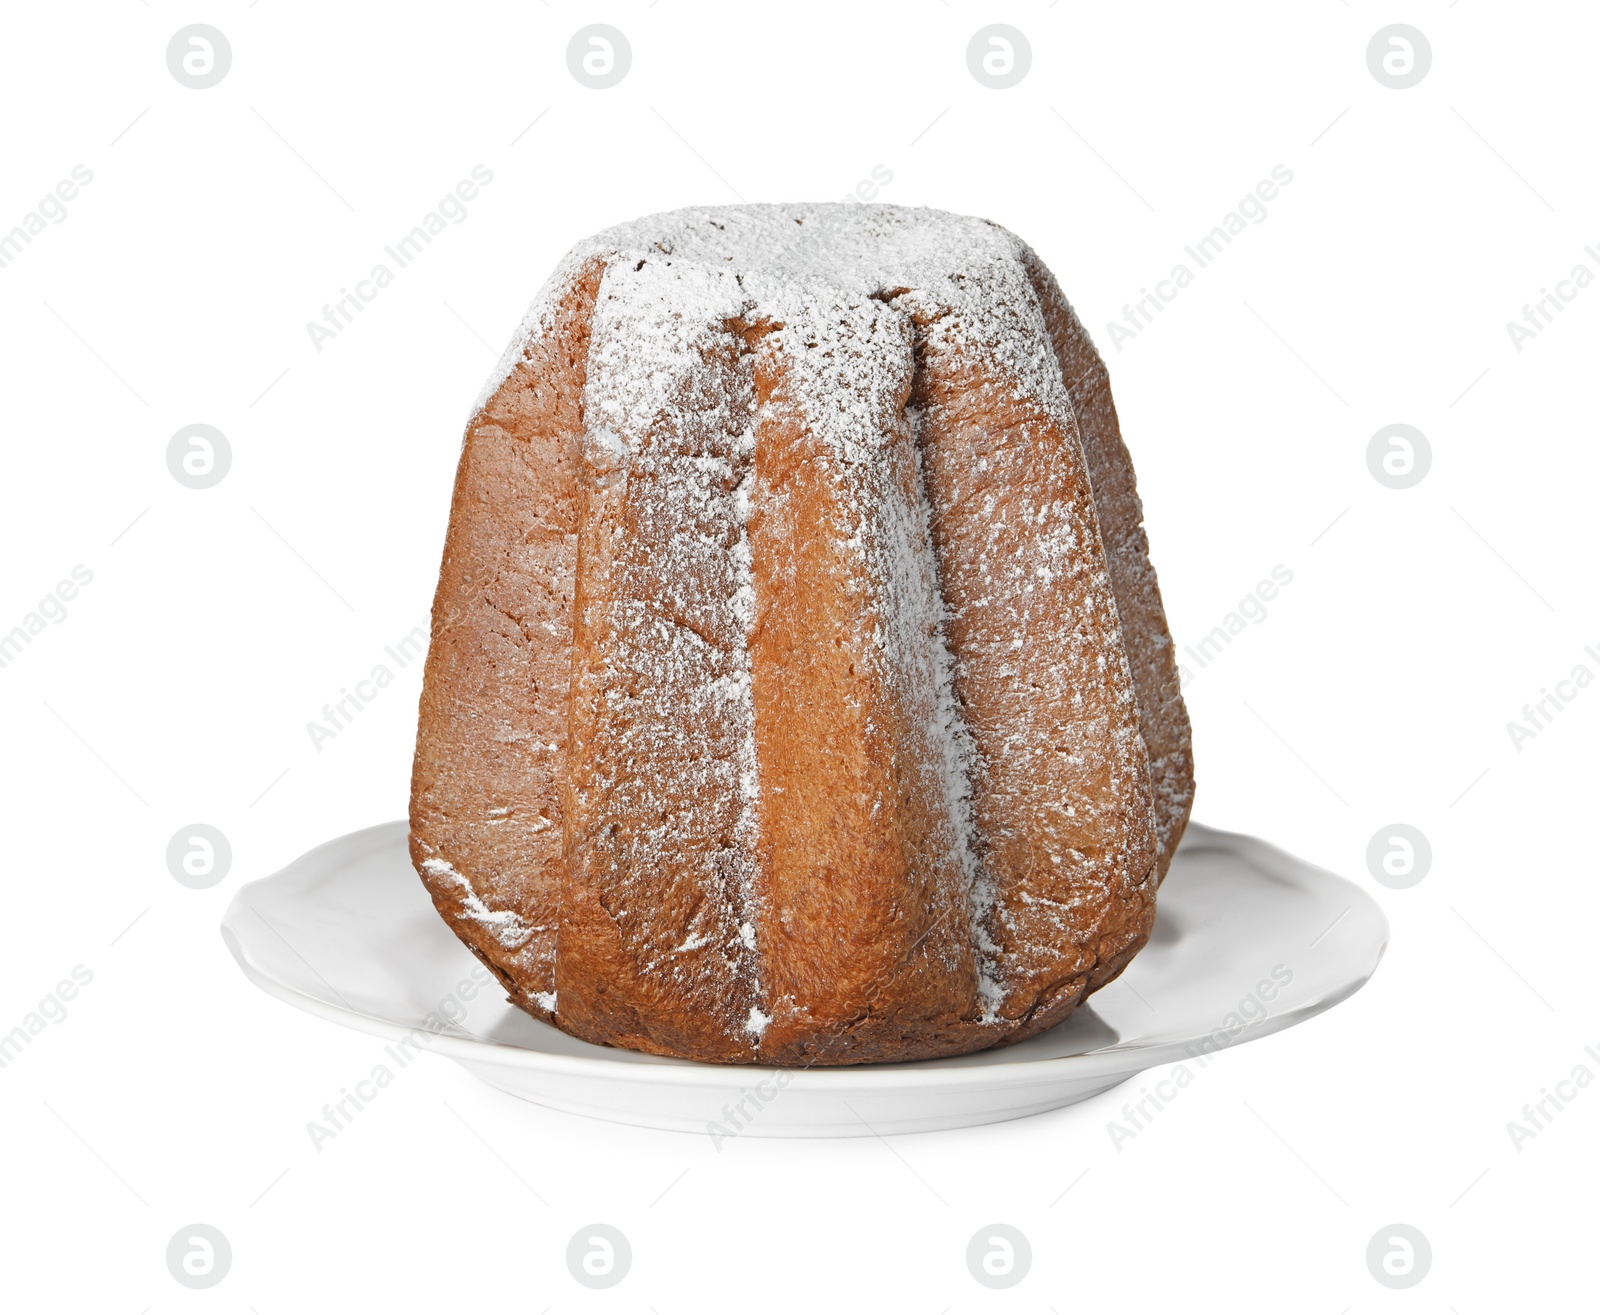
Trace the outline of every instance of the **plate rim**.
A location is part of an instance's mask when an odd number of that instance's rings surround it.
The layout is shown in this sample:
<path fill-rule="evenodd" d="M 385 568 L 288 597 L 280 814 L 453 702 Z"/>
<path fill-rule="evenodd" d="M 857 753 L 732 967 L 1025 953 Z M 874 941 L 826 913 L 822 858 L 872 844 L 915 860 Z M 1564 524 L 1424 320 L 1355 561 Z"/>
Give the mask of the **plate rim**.
<path fill-rule="evenodd" d="M 431 1037 L 426 1050 L 469 1065 L 490 1065 L 649 1085 L 745 1085 L 789 1075 L 785 1088 L 800 1086 L 819 1092 L 877 1085 L 886 1088 L 1044 1085 L 1067 1076 L 1089 1079 L 1125 1072 L 1130 1076 L 1161 1064 L 1199 1058 L 1190 1049 L 1197 1038 L 1148 1042 L 1123 1042 L 1075 1054 L 1007 1059 L 989 1064 L 937 1067 L 944 1058 L 826 1066 L 782 1066 L 712 1063 L 667 1056 L 651 1056 L 659 1063 L 641 1063 L 610 1047 L 595 1046 L 596 1055 L 570 1055 L 449 1031 L 430 1032 L 312 996 L 271 976 L 253 963 L 231 923 L 250 906 L 249 892 L 289 873 L 323 851 L 347 842 L 371 841 L 408 825 L 402 818 L 360 828 L 317 844 L 274 872 L 241 885 L 227 905 L 219 929 L 224 942 L 246 978 L 269 995 L 314 1016 L 381 1038 L 396 1041 L 419 1031 Z M 1184 837 L 1240 841 L 1269 850 L 1296 865 L 1342 885 L 1375 916 L 1382 932 L 1368 962 L 1352 980 L 1283 1012 L 1249 1023 L 1214 1055 L 1288 1029 L 1333 1008 L 1361 990 L 1374 976 L 1388 949 L 1393 930 L 1380 904 L 1364 888 L 1258 837 L 1191 821 Z"/>

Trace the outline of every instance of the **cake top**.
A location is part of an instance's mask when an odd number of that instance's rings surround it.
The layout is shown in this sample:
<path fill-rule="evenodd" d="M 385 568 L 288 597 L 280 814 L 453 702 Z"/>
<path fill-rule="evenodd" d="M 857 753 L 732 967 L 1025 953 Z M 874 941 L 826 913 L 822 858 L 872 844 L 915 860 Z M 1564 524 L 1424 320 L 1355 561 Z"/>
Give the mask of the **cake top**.
<path fill-rule="evenodd" d="M 815 204 L 768 204 L 689 208 L 651 215 L 607 229 L 579 246 L 579 250 L 654 251 L 680 260 L 768 272 L 806 282 L 814 281 L 864 293 L 878 292 L 885 272 L 912 267 L 945 272 L 986 260 L 1015 258 L 1016 239 L 992 221 L 921 207 L 840 202 Z"/>
<path fill-rule="evenodd" d="M 654 263 L 659 294 L 666 302 L 700 301 L 688 284 L 704 273 L 717 282 L 731 278 L 764 313 L 780 317 L 796 302 L 847 305 L 869 298 L 887 303 L 906 296 L 940 309 L 956 309 L 996 299 L 1028 298 L 1020 263 L 1026 248 L 1017 237 L 993 221 L 922 207 L 838 202 L 695 207 L 653 214 L 605 230 L 573 246 L 541 291 L 473 409 L 478 411 L 511 373 L 555 296 L 569 284 L 577 268 L 596 258 L 617 267 L 632 263 L 641 274 Z"/>

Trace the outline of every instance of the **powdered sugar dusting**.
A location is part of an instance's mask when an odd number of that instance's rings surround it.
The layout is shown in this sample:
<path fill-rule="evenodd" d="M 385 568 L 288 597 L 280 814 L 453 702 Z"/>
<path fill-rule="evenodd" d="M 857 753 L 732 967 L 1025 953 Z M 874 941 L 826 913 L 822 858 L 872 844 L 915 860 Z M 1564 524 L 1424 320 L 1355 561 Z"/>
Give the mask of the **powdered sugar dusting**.
<path fill-rule="evenodd" d="M 493 910 L 484 903 L 466 878 L 445 859 L 432 857 L 423 860 L 421 867 L 429 874 L 451 882 L 461 890 L 461 909 L 458 916 L 478 923 L 488 929 L 500 944 L 511 950 L 518 949 L 528 941 L 535 931 L 518 913 L 510 910 Z"/>
<path fill-rule="evenodd" d="M 757 961 L 737 932 L 753 912 L 759 794 L 748 634 L 756 609 L 748 525 L 755 439 L 752 370 L 724 327 L 748 302 L 733 274 L 641 256 L 612 262 L 601 282 L 592 329 L 584 403 L 587 524 L 580 539 L 581 591 L 590 600 L 578 618 L 577 632 L 588 657 L 578 685 L 584 782 L 575 813 L 578 858 L 602 885 L 619 932 L 640 964 L 640 990 L 662 980 L 690 994 L 710 1019 L 718 1016 L 714 1003 L 758 996 Z M 745 1018 L 724 1013 L 723 1025 L 736 1036 Z"/>
<path fill-rule="evenodd" d="M 510 375 L 580 269 L 604 267 L 588 351 L 582 446 L 585 495 L 578 594 L 597 600 L 575 623 L 595 657 L 574 679 L 575 754 L 587 765 L 570 820 L 585 880 L 605 884 L 605 906 L 648 980 L 672 983 L 686 1001 L 721 1001 L 727 1035 L 758 1044 L 781 1007 L 764 996 L 758 949 L 761 781 L 750 638 L 761 623 L 751 542 L 758 414 L 752 360 L 781 355 L 808 433 L 826 445 L 852 513 L 836 540 L 859 566 L 840 587 L 871 592 L 873 674 L 917 728 L 898 773 L 939 803 L 925 858 L 930 873 L 950 862 L 966 919 L 970 960 L 946 946 L 945 968 L 976 974 L 978 1026 L 1011 1026 L 1036 997 L 1013 1009 L 1016 991 L 1053 990 L 1096 953 L 1090 945 L 1151 870 L 1129 871 L 1148 846 L 1149 822 L 1127 821 L 1151 790 L 1119 620 L 1067 389 L 1016 237 L 988 222 L 919 209 L 800 205 L 690 209 L 619 225 L 577 246 L 540 293 L 479 404 Z M 466 891 L 463 916 L 518 935 L 442 860 L 427 860 Z M 665 890 L 657 872 L 699 873 L 691 892 Z M 913 357 L 931 398 L 904 397 Z M 968 390 L 984 398 L 977 425 L 963 409 Z M 1061 794 L 1061 781 L 1088 783 L 1083 793 Z"/>
<path fill-rule="evenodd" d="M 854 519 L 840 541 L 858 564 L 842 587 L 873 593 L 875 677 L 921 732 L 908 746 L 910 761 L 902 769 L 936 799 L 945 821 L 925 842 L 924 865 L 936 872 L 938 855 L 953 857 L 968 915 L 984 1021 L 992 1021 L 999 994 L 986 923 L 993 900 L 993 883 L 981 869 L 970 802 L 970 773 L 976 752 L 953 689 L 953 662 L 944 636 L 944 612 L 914 412 L 905 412 L 903 395 L 914 338 L 913 320 L 886 298 L 798 284 L 763 268 L 747 274 L 742 282 L 782 323 L 765 342 L 786 363 L 787 404 L 797 407 L 811 433 L 831 449 L 837 475 Z M 886 431 L 885 416 L 900 416 Z M 919 778 L 917 763 L 931 769 Z"/>

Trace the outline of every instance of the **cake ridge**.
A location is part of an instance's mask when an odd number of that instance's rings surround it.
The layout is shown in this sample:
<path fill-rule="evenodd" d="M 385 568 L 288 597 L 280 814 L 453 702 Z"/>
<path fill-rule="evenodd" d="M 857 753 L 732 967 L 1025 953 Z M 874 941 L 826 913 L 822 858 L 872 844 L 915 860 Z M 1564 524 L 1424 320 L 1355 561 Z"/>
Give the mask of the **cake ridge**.
<path fill-rule="evenodd" d="M 748 478 L 755 443 L 745 408 L 754 386 L 748 352 L 720 326 L 744 299 L 726 271 L 613 265 L 600 280 L 590 332 L 590 358 L 583 399 L 582 474 L 584 519 L 578 530 L 578 589 L 574 598 L 573 760 L 565 820 L 568 868 L 566 926 L 583 928 L 573 959 L 596 954 L 608 965 L 607 1005 L 592 988 L 557 992 L 562 1008 L 593 1011 L 596 1029 L 624 998 L 639 1014 L 615 1040 L 658 1043 L 648 1018 L 663 990 L 683 991 L 735 1051 L 759 999 L 758 960 L 738 931 L 750 919 L 758 797 L 748 646 L 750 569 L 738 488 Z M 685 723 L 672 722 L 671 706 L 680 700 L 692 713 Z M 643 887 L 673 871 L 668 895 Z M 654 544 L 646 561 L 632 544 L 638 535 Z M 557 981 L 569 977 L 558 946 Z M 659 284 L 669 285 L 674 306 L 666 308 Z"/>
<path fill-rule="evenodd" d="M 883 843 L 912 846 L 886 862 L 886 880 L 921 892 L 926 918 L 899 920 L 891 908 L 867 914 L 884 918 L 882 959 L 836 962 L 832 972 L 850 977 L 882 1010 L 903 1011 L 912 1006 L 905 994 L 934 957 L 958 1012 L 974 1010 L 978 975 L 965 967 L 975 954 L 970 938 L 941 922 L 971 901 L 971 832 L 957 806 L 965 781 L 952 790 L 938 696 L 941 603 L 914 429 L 906 410 L 914 361 L 911 320 L 898 310 L 865 294 L 846 295 L 830 305 L 791 283 L 761 273 L 744 283 L 781 323 L 761 340 L 771 388 L 763 391 L 761 430 L 767 445 L 757 453 L 769 505 L 805 499 L 805 511 L 837 520 L 832 534 L 766 536 L 765 605 L 777 614 L 805 608 L 805 582 L 788 583 L 773 565 L 774 550 L 791 551 L 840 589 L 839 614 L 866 628 L 839 637 L 857 646 L 847 674 L 832 670 L 869 702 L 859 731 L 869 759 L 882 754 L 881 772 L 868 767 L 857 790 L 880 791 L 860 826 L 882 827 L 899 791 L 901 816 L 917 819 L 917 837 Z M 794 898 L 793 883 L 825 881 L 831 854 L 844 861 L 857 850 L 822 835 L 820 854 L 795 841 L 775 851 L 771 876 L 779 903 Z M 821 753 L 801 715 L 781 702 L 768 702 L 770 735 L 786 735 L 788 750 Z M 803 655 L 785 663 L 791 679 L 826 679 L 829 667 Z M 774 1015 L 812 1018 L 812 1004 L 796 996 L 773 996 Z M 856 1029 L 886 1024 L 866 1015 L 833 1020 L 836 1027 Z M 782 835 L 805 823 L 784 814 L 780 800 L 774 828 Z M 835 792 L 832 804 L 810 801 L 813 812 L 853 806 Z M 802 445 L 786 453 L 785 423 Z M 785 459 L 792 461 L 787 484 L 779 472 Z M 801 892 L 796 910 L 806 910 L 812 902 Z M 815 640 L 827 644 L 827 625 Z"/>

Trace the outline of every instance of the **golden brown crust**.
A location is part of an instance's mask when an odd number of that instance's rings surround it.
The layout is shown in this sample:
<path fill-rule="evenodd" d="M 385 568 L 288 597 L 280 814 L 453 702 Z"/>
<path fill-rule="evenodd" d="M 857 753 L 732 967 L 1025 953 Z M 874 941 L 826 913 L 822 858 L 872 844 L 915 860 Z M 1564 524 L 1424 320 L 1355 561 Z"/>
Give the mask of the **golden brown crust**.
<path fill-rule="evenodd" d="M 602 266 L 594 261 L 580 271 L 558 299 L 549 332 L 530 346 L 525 359 L 475 419 L 463 446 L 433 616 L 432 637 L 422 693 L 411 803 L 411 854 L 442 916 L 510 988 L 514 1002 L 538 1016 L 550 1017 L 540 998 L 554 991 L 562 877 L 562 803 L 578 510 L 575 479 L 590 316 Z M 483 920 L 474 909 L 514 910 L 514 916 Z"/>
<path fill-rule="evenodd" d="M 809 414 L 820 350 L 808 334 L 767 335 L 757 359 L 756 485 L 750 524 L 757 612 L 751 638 L 762 854 L 756 922 L 764 1011 L 772 1018 L 760 1044 L 766 1062 L 804 1064 L 948 1054 L 981 1013 L 961 843 L 932 739 L 936 692 L 932 679 L 908 679 L 882 638 L 921 613 L 931 627 L 938 614 L 934 573 L 898 572 L 881 557 L 928 558 L 929 539 L 915 438 L 905 409 L 914 370 L 909 324 L 868 298 L 836 314 L 826 366 L 852 372 L 863 409 L 856 435 L 863 460 L 846 460 Z"/>
<path fill-rule="evenodd" d="M 1159 878 L 1165 877 L 1192 810 L 1194 783 L 1190 728 L 1182 697 L 1176 659 L 1149 550 L 1132 462 L 1122 438 L 1105 365 L 1051 273 L 1026 246 L 1022 247 L 1024 264 L 1040 302 L 1072 403 L 1093 486 L 1112 584 L 1115 590 L 1125 646 L 1134 679 L 1142 729 L 1149 754 L 1160 855 Z"/>
<path fill-rule="evenodd" d="M 688 323 L 693 340 L 680 363 L 651 379 L 651 395 L 586 438 L 570 706 L 571 750 L 566 798 L 566 877 L 557 989 L 561 1025 L 585 1039 L 660 1053 L 733 1061 L 748 1052 L 744 1028 L 755 1000 L 740 934 L 754 852 L 737 783 L 747 719 L 737 701 L 716 696 L 719 684 L 738 681 L 746 668 L 744 635 L 732 602 L 740 583 L 729 549 L 738 534 L 727 495 L 746 477 L 751 458 L 738 441 L 748 418 L 753 383 L 742 340 L 718 323 Z M 625 267 L 605 278 L 595 335 L 626 334 L 633 322 L 610 308 L 632 295 Z"/>
<path fill-rule="evenodd" d="M 921 314 L 931 338 L 923 348 L 914 400 L 922 411 L 922 439 L 958 694 L 978 753 L 972 783 L 979 858 L 994 887 L 990 931 L 1002 999 L 999 1017 L 1019 1026 L 1070 1011 L 1103 955 L 1143 944 L 1153 915 L 1155 857 L 1147 763 L 1082 450 L 1064 395 L 1034 388 L 983 335 L 1027 334 L 1029 306 L 995 310 L 982 324 L 956 323 L 944 308 Z"/>
<path fill-rule="evenodd" d="M 1048 274 L 1015 238 L 981 222 L 885 207 L 747 207 L 669 215 L 583 246 L 543 297 L 516 358 L 468 429 L 452 509 L 422 704 L 412 803 L 412 856 L 442 915 L 527 1011 L 587 1040 L 697 1059 L 811 1066 L 956 1054 L 1037 1034 L 1122 970 L 1150 934 L 1156 890 L 1193 796 L 1185 719 L 1127 457 L 1099 359 Z M 796 260 L 765 269 L 749 253 L 790 248 Z M 851 282 L 882 246 L 879 282 Z"/>

